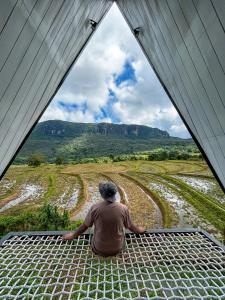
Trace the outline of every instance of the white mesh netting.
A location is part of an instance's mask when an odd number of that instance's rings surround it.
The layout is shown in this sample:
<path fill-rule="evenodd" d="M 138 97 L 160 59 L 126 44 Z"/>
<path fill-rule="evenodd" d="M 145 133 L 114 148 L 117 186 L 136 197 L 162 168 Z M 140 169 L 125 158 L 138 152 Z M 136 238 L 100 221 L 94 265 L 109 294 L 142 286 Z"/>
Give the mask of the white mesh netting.
<path fill-rule="evenodd" d="M 103 258 L 93 254 L 90 248 L 91 235 L 84 235 L 71 242 L 63 242 L 60 235 L 50 236 L 52 235 L 38 236 L 32 235 L 12 236 L 5 240 L 0 250 L 0 299 L 147 299 L 225 299 L 225 251 L 202 233 L 198 232 L 170 233 L 164 232 L 160 233 L 147 233 L 142 235 L 126 234 L 126 248 L 122 253 L 114 257 Z"/>

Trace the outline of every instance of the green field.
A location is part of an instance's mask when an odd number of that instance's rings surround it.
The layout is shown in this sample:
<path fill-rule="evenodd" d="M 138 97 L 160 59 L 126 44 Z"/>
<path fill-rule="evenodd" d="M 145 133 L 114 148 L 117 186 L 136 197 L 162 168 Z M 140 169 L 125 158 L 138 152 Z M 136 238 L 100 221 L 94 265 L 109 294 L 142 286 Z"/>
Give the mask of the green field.
<path fill-rule="evenodd" d="M 43 164 L 36 168 L 24 165 L 12 165 L 9 169 L 0 183 L 0 234 L 2 235 L 9 231 L 30 230 L 40 230 L 39 225 L 35 218 L 45 203 L 50 203 L 57 207 L 57 213 L 62 216 L 66 210 L 69 215 L 70 221 L 50 226 L 46 223 L 44 229 L 52 229 L 75 228 L 85 216 L 91 205 L 101 200 L 98 191 L 98 182 L 110 180 L 116 183 L 119 190 L 118 199 L 129 207 L 134 222 L 149 228 L 174 227 L 201 227 L 222 241 L 225 228 L 225 196 L 205 163 L 201 161 L 151 161 L 139 160 L 108 163 L 102 163 L 67 165 Z"/>

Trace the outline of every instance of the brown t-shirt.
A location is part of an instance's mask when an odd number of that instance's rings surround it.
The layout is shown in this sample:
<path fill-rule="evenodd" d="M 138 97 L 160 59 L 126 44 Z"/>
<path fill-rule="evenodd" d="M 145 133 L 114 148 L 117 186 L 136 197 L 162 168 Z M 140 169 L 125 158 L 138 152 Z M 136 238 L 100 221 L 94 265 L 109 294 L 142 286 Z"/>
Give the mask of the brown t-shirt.
<path fill-rule="evenodd" d="M 91 227 L 94 223 L 94 235 L 92 241 L 92 248 L 94 252 L 105 256 L 110 255 L 114 255 L 121 251 L 123 247 L 124 241 L 124 227 L 129 228 L 132 224 L 128 208 L 124 205 L 120 203 L 116 202 L 110 203 L 112 202 L 102 201 L 92 206 L 87 215 L 85 219 L 84 223 L 87 227 Z"/>

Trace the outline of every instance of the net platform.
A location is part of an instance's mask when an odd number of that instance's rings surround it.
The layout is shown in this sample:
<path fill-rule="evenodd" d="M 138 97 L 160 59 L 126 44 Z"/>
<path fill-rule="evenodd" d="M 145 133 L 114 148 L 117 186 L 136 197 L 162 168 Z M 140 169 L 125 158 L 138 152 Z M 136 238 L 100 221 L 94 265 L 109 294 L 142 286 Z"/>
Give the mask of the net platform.
<path fill-rule="evenodd" d="M 140 299 L 225 299 L 225 250 L 223 246 L 204 232 L 199 230 L 158 230 L 139 235 L 127 233 L 124 251 L 116 256 L 105 258 L 95 255 L 91 250 L 90 245 L 92 234 L 86 234 L 73 241 L 62 241 L 61 236 L 63 232 L 35 232 L 11 233 L 1 240 L 0 253 L 0 299 Z"/>

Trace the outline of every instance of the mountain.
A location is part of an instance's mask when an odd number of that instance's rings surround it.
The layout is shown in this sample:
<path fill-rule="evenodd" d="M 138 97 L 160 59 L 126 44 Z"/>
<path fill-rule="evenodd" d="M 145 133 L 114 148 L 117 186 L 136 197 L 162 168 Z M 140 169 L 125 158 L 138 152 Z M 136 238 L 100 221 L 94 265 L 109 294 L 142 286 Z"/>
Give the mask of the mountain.
<path fill-rule="evenodd" d="M 154 138 L 169 137 L 168 133 L 157 128 L 152 128 L 147 126 L 137 125 L 116 124 L 106 123 L 77 123 L 61 121 L 55 120 L 50 121 L 46 121 L 38 124 L 34 130 L 31 135 L 31 139 L 47 138 L 51 137 L 58 138 L 60 137 L 75 138 L 84 134 L 110 136 L 125 138 L 145 139 Z"/>
<path fill-rule="evenodd" d="M 18 154 L 16 158 L 15 162 L 25 162 L 29 156 L 35 152 L 38 152 L 44 154 L 46 160 L 50 162 L 54 161 L 57 156 L 63 156 L 68 161 L 76 160 L 87 157 L 96 157 L 131 153 L 150 150 L 157 147 L 174 145 L 185 146 L 193 142 L 190 138 L 187 140 L 175 137 L 171 137 L 167 132 L 159 129 L 146 126 L 138 125 L 115 124 L 103 123 L 94 124 L 92 123 L 77 123 L 55 120 L 42 122 L 37 124 L 35 128 Z"/>

